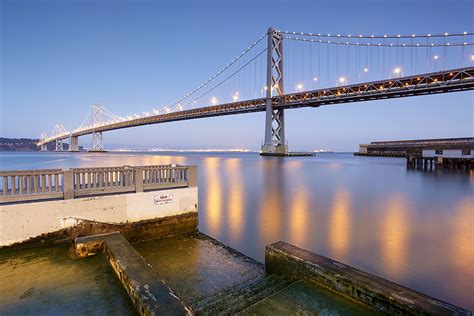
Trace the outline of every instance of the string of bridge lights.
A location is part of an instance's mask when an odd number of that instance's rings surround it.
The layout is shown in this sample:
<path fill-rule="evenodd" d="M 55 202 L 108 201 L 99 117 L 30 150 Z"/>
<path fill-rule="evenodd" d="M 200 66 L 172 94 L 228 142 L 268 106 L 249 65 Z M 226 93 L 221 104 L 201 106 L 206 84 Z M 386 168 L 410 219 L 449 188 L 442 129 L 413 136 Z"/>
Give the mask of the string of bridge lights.
<path fill-rule="evenodd" d="M 334 34 L 310 33 L 301 32 L 277 31 L 284 34 L 288 34 L 306 36 L 320 37 L 329 38 L 364 38 L 362 39 L 371 38 L 383 38 L 396 39 L 419 38 L 435 38 L 452 37 L 469 36 L 474 35 L 474 32 L 453 33 L 433 34 L 430 33 L 425 35 L 418 35 L 414 34 L 408 35 L 399 35 L 401 34 L 393 35 L 356 35 L 346 34 L 348 35 L 338 34 L 334 35 Z"/>
<path fill-rule="evenodd" d="M 283 37 L 286 39 L 298 41 L 317 43 L 336 45 L 340 45 L 342 46 L 346 45 L 350 46 L 354 46 L 385 47 L 408 47 L 406 48 L 413 47 L 446 47 L 452 46 L 450 47 L 465 46 L 474 46 L 474 43 L 462 42 L 464 43 L 436 43 L 422 44 L 418 43 L 414 44 L 405 44 L 407 43 L 399 44 L 395 44 L 391 43 L 387 44 L 383 43 L 371 43 L 351 42 L 345 41 L 347 42 L 331 41 L 315 40 L 304 38 L 293 37 L 289 36 Z"/>
<path fill-rule="evenodd" d="M 462 42 L 464 43 L 434 43 L 422 44 L 418 43 L 414 44 L 405 44 L 407 43 L 398 44 L 388 43 L 390 44 L 382 43 L 371 43 L 351 42 L 347 41 L 343 42 L 335 41 L 328 40 L 328 41 L 303 38 L 288 36 L 284 36 L 285 39 L 299 41 L 324 44 L 339 45 L 343 46 L 345 45 L 352 46 L 387 47 L 408 47 L 406 48 L 413 47 L 447 47 L 452 46 L 450 47 L 465 46 L 474 46 L 474 43 Z"/>

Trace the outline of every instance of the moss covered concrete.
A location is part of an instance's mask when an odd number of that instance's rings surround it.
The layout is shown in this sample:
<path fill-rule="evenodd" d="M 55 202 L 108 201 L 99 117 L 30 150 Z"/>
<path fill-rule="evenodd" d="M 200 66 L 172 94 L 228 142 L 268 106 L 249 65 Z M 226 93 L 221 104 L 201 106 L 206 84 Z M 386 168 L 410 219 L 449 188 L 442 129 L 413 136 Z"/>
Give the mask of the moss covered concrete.
<path fill-rule="evenodd" d="M 265 256 L 265 266 L 267 272 L 309 279 L 325 287 L 354 300 L 368 305 L 382 312 L 395 315 L 473 315 L 469 311 L 415 291 L 371 274 L 362 271 L 328 258 L 280 241 L 266 247 Z"/>

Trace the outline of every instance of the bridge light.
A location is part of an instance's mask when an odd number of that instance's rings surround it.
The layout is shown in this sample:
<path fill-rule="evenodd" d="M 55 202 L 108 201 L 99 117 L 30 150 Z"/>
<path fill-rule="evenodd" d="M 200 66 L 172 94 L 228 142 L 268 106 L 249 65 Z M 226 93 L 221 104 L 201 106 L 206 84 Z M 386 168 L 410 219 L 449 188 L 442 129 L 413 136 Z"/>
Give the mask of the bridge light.
<path fill-rule="evenodd" d="M 436 54 L 433 58 L 435 59 L 433 60 L 436 60 L 440 57 L 437 55 Z"/>
<path fill-rule="evenodd" d="M 346 78 L 343 76 L 342 76 L 338 79 L 339 81 L 339 83 L 344 84 L 346 82 Z"/>
<path fill-rule="evenodd" d="M 397 68 L 394 68 L 393 72 L 395 72 L 393 73 L 397 75 L 401 74 L 401 68 L 400 67 L 396 67 Z"/>
<path fill-rule="evenodd" d="M 233 101 L 236 102 L 239 100 L 239 96 L 237 92 L 236 94 L 233 95 Z"/>
<path fill-rule="evenodd" d="M 474 54 L 473 54 L 470 56 L 470 60 L 473 61 L 474 61 Z"/>
<path fill-rule="evenodd" d="M 318 79 L 319 78 L 315 77 L 314 76 L 313 81 L 318 81 Z"/>
<path fill-rule="evenodd" d="M 303 84 L 297 84 L 297 88 L 296 86 L 297 91 L 301 92 L 303 89 Z"/>
<path fill-rule="evenodd" d="M 366 72 L 368 72 L 368 68 L 366 68 L 368 67 L 364 68 L 364 72 L 368 73 Z"/>
<path fill-rule="evenodd" d="M 216 97 L 212 97 L 210 101 L 212 105 L 216 105 L 218 102 Z"/>

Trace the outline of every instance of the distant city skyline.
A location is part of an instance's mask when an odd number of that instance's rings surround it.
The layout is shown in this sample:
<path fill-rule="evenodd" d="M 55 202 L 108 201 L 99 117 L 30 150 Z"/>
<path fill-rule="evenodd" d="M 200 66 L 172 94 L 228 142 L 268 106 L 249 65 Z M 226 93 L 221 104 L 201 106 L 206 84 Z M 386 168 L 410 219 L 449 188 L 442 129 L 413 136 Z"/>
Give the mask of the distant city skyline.
<path fill-rule="evenodd" d="M 185 1 L 69 1 L 15 1 L 5 0 L 0 3 L 2 19 L 0 137 L 39 137 L 42 132 L 51 133 L 55 123 L 61 123 L 69 130 L 79 126 L 93 104 L 102 104 L 115 114 L 125 115 L 147 111 L 168 104 L 194 88 L 228 63 L 266 31 L 269 26 L 291 30 L 326 33 L 379 34 L 416 34 L 474 31 L 472 15 L 474 6 L 470 1 L 447 2 L 443 1 L 399 1 L 395 3 L 336 1 L 261 1 L 256 3 L 249 1 L 230 2 L 204 1 L 199 4 Z M 461 137 L 474 136 L 474 112 L 473 91 L 437 95 L 289 110 L 286 114 L 286 136 L 291 150 L 314 150 L 355 151 L 359 143 L 382 140 Z M 145 126 L 104 133 L 105 148 L 152 148 L 193 149 L 202 148 L 259 150 L 264 134 L 264 113 L 255 113 Z M 80 137 L 80 145 L 90 147 L 90 137 Z"/>

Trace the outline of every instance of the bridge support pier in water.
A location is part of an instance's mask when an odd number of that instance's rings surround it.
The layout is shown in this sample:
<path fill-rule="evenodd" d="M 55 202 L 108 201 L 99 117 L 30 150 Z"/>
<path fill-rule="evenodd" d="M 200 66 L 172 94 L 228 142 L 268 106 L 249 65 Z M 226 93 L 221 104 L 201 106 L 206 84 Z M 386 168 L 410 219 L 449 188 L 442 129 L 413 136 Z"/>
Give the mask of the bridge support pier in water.
<path fill-rule="evenodd" d="M 69 151 L 71 152 L 75 152 L 79 151 L 78 140 L 78 136 L 70 136 L 69 139 Z"/>

